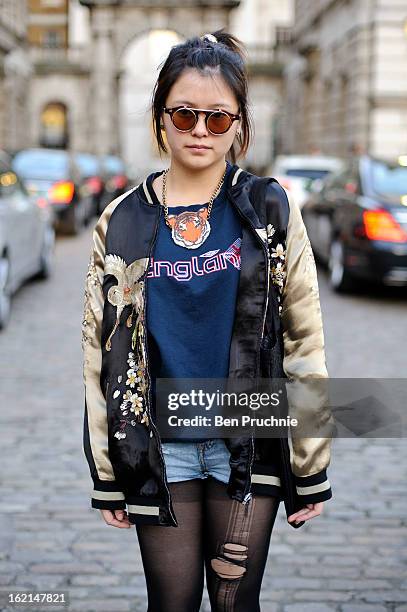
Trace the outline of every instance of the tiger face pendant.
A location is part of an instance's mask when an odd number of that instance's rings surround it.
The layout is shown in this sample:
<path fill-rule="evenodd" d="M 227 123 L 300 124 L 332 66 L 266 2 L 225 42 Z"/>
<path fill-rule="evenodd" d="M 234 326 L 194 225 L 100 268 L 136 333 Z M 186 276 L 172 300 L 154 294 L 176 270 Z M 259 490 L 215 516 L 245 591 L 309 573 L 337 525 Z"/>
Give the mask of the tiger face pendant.
<path fill-rule="evenodd" d="M 208 209 L 205 206 L 197 211 L 184 211 L 177 215 L 173 214 L 168 216 L 168 222 L 171 228 L 171 232 L 172 238 L 175 244 L 190 249 L 195 249 L 201 246 L 210 234 L 211 227 L 207 218 L 208 214 Z"/>

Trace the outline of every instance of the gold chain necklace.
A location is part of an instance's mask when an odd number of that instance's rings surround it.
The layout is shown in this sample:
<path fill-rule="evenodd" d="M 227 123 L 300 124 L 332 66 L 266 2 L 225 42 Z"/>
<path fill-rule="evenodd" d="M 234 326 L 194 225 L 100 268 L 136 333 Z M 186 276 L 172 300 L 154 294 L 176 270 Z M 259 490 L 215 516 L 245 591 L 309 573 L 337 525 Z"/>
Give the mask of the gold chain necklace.
<path fill-rule="evenodd" d="M 167 187 L 166 180 L 169 169 L 168 167 L 163 173 L 162 190 L 162 199 L 164 210 L 164 215 L 166 223 L 171 230 L 173 241 L 178 245 L 190 249 L 195 249 L 202 245 L 209 235 L 211 228 L 209 223 L 209 219 L 214 201 L 221 189 L 223 185 L 227 169 L 227 164 L 224 173 L 211 197 L 207 208 L 203 207 L 196 211 L 184 211 L 177 215 L 173 214 L 169 214 L 166 196 Z"/>

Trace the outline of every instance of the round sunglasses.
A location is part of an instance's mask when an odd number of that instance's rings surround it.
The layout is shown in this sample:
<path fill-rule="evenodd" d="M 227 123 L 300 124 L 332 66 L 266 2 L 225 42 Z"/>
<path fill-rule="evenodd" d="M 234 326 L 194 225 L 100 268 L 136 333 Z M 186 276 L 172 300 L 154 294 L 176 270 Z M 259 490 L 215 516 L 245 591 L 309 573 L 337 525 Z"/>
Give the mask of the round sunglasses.
<path fill-rule="evenodd" d="M 234 114 L 224 110 L 213 110 L 193 108 L 184 106 L 170 108 L 164 107 L 163 109 L 165 113 L 169 114 L 173 124 L 178 131 L 185 132 L 191 131 L 196 125 L 198 121 L 198 113 L 201 112 L 205 113 L 205 123 L 209 132 L 215 135 L 221 135 L 226 133 L 231 127 L 234 121 L 240 119 L 240 114 Z"/>

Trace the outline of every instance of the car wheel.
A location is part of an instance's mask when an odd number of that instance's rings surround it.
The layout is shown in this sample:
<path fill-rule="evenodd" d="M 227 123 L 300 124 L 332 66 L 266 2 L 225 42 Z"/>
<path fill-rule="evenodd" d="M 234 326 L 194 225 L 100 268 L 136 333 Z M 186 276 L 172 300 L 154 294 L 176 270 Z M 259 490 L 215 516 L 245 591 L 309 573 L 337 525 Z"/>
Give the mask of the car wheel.
<path fill-rule="evenodd" d="M 75 236 L 79 234 L 83 224 L 83 220 L 80 213 L 78 205 L 73 205 L 70 210 L 69 220 L 67 224 L 68 228 L 68 233 Z"/>
<path fill-rule="evenodd" d="M 8 288 L 8 282 L 10 269 L 9 260 L 5 257 L 1 257 L 0 260 L 0 329 L 4 329 L 8 323 L 10 315 L 11 299 Z"/>
<path fill-rule="evenodd" d="M 38 274 L 38 278 L 43 279 L 49 278 L 52 272 L 53 266 L 54 251 L 55 241 L 55 232 L 52 227 L 48 227 L 44 233 L 44 237 L 43 244 L 41 252 L 40 264 L 40 268 Z"/>
<path fill-rule="evenodd" d="M 331 287 L 338 292 L 346 292 L 351 290 L 354 286 L 354 281 L 346 267 L 345 262 L 345 249 L 342 241 L 338 239 L 334 239 L 331 244 L 328 266 L 329 270 L 329 279 Z"/>

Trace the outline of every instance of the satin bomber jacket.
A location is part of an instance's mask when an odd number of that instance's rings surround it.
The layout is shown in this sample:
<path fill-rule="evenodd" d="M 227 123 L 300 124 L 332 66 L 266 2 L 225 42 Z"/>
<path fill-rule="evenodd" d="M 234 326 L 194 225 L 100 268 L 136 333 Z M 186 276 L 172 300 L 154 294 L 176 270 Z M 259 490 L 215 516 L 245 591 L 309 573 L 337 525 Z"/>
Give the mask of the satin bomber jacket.
<path fill-rule="evenodd" d="M 161 172 L 157 172 L 110 203 L 101 214 L 93 231 L 93 241 L 85 285 L 84 315 L 82 324 L 83 374 L 85 390 L 84 449 L 93 482 L 91 507 L 98 509 L 127 509 L 130 522 L 178 527 L 167 479 L 160 437 L 151 412 L 151 384 L 147 337 L 145 281 L 163 207 L 154 202 L 152 182 Z M 273 308 L 278 310 L 283 331 L 283 367 L 285 376 L 292 381 L 328 377 L 325 359 L 324 339 L 315 261 L 300 210 L 295 203 L 289 203 L 284 190 L 275 179 L 263 179 L 245 171 L 235 164 L 227 179 L 227 196 L 242 219 L 241 267 L 230 353 L 229 377 L 251 378 L 268 376 L 269 348 L 273 343 Z M 331 451 L 331 439 L 314 437 L 286 439 L 257 439 L 253 437 L 224 438 L 229 451 L 231 474 L 227 489 L 230 498 L 246 504 L 254 494 L 273 495 L 284 501 L 289 478 L 300 501 L 299 509 L 310 503 L 325 501 L 333 497 L 327 474 Z M 260 221 L 253 202 L 259 182 L 266 181 L 265 198 L 267 222 Z M 324 420 L 327 398 L 321 394 L 313 409 L 314 419 Z M 272 289 L 277 291 L 277 301 L 270 299 Z"/>

